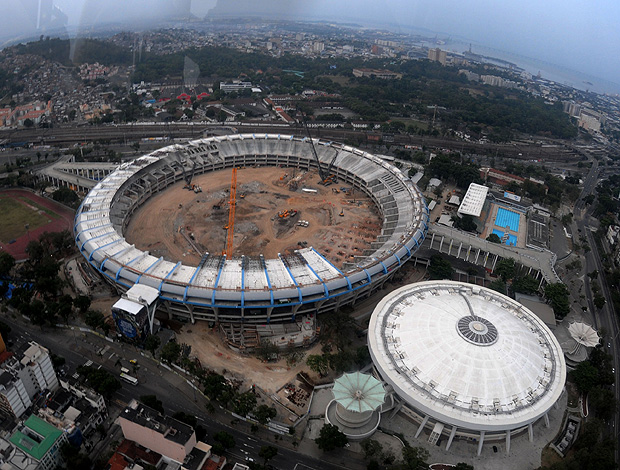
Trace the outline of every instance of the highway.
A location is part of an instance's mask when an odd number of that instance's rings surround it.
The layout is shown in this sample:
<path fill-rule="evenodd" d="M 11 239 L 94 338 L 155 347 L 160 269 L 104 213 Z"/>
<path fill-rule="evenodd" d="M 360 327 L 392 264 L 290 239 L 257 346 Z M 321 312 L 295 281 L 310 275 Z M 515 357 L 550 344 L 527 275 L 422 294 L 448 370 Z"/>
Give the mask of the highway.
<path fill-rule="evenodd" d="M 159 366 L 152 360 L 142 356 L 136 348 L 127 344 L 109 342 L 89 333 L 61 328 L 52 329 L 47 326 L 44 330 L 6 316 L 1 319 L 13 329 L 9 335 L 14 347 L 21 343 L 33 340 L 46 347 L 55 354 L 65 358 L 69 376 L 74 373 L 76 368 L 89 360 L 116 376 L 120 373 L 119 359 L 140 382 L 136 387 L 121 380 L 122 387 L 107 404 L 111 423 L 131 399 L 144 395 L 154 394 L 162 401 L 167 415 L 180 411 L 196 416 L 199 424 L 207 430 L 206 443 L 214 444 L 212 436 L 219 431 L 226 431 L 235 438 L 236 447 L 227 452 L 228 460 L 247 463 L 246 456 L 262 464 L 263 460 L 257 456 L 261 447 L 270 445 L 278 448 L 278 455 L 268 462 L 277 470 L 290 470 L 297 468 L 321 470 L 364 469 L 367 465 L 359 459 L 359 455 L 342 448 L 323 456 L 314 449 L 314 443 L 302 442 L 297 450 L 292 446 L 290 437 L 284 436 L 276 442 L 273 433 L 262 429 L 255 435 L 251 433 L 249 424 L 242 422 L 237 423 L 230 414 L 224 412 L 216 406 L 216 411 L 211 414 L 206 412 L 206 400 L 201 394 L 196 392 L 178 375 Z M 94 446 L 93 455 L 102 452 L 109 443 L 122 439 L 122 434 L 115 425 L 103 439 L 90 443 Z M 301 453 L 308 450 L 319 453 L 320 459 Z M 137 374 L 133 369 L 130 359 L 138 359 Z"/>
<path fill-rule="evenodd" d="M 604 277 L 604 269 L 592 231 L 598 229 L 598 221 L 592 217 L 593 205 L 587 206 L 582 198 L 592 194 L 598 183 L 600 170 L 596 159 L 591 158 L 593 164 L 584 181 L 584 187 L 579 199 L 574 208 L 573 237 L 580 235 L 584 237 L 590 250 L 585 253 L 584 284 L 585 294 L 595 327 L 600 331 L 603 329 L 607 332 L 609 347 L 606 343 L 602 345 L 612 357 L 612 364 L 615 369 L 619 371 L 620 337 L 620 331 L 617 317 L 613 309 L 610 292 Z M 598 283 L 601 288 L 601 292 L 607 302 L 600 310 L 594 305 L 589 276 L 586 275 L 595 270 L 599 272 Z M 608 431 L 614 438 L 616 444 L 620 443 L 620 420 L 618 412 L 608 424 Z M 615 398 L 620 404 L 620 385 L 617 374 L 615 374 Z M 618 445 L 616 445 L 615 456 L 615 461 L 619 462 Z"/>

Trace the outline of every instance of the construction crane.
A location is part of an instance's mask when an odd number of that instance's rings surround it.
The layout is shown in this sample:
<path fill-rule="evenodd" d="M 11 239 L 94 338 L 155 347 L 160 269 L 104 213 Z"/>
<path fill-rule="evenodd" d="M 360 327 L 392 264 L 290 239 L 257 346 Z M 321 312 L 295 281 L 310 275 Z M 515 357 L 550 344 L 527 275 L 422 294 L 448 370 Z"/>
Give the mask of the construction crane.
<path fill-rule="evenodd" d="M 227 241 L 224 253 L 223 254 L 228 256 L 232 256 L 233 247 L 234 229 L 235 210 L 236 204 L 237 171 L 237 169 L 233 167 L 232 171 L 230 191 L 229 208 L 229 218 L 227 228 Z"/>
<path fill-rule="evenodd" d="M 322 183 L 325 183 L 329 178 L 330 174 L 325 174 L 323 169 L 321 165 L 321 162 L 316 151 L 314 144 L 307 125 L 305 114 L 298 107 L 297 110 L 301 113 L 302 117 L 302 121 L 307 135 L 310 142 L 313 154 L 317 162 L 319 174 Z"/>

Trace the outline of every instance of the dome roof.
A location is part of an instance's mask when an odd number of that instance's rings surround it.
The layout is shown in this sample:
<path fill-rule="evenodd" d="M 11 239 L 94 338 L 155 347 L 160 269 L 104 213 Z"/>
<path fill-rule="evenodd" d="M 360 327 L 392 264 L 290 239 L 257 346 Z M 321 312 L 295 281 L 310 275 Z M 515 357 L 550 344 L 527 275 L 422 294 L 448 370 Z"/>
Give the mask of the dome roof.
<path fill-rule="evenodd" d="M 554 404 L 563 390 L 566 368 L 559 343 L 544 323 L 522 305 L 492 290 L 469 284 L 449 281 L 429 281 L 406 286 L 386 296 L 375 309 L 369 327 L 369 348 L 375 364 L 384 380 L 391 384 L 401 397 L 417 409 L 443 422 L 471 429 L 502 430 L 513 429 L 538 419 Z"/>

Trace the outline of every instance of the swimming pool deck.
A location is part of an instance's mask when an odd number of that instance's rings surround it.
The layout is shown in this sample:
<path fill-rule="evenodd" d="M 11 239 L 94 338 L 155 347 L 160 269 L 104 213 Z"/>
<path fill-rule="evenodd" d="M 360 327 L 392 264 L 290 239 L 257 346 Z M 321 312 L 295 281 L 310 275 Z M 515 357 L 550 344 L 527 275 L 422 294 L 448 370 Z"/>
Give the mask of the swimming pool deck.
<path fill-rule="evenodd" d="M 524 248 L 526 245 L 526 231 L 525 214 L 520 214 L 515 211 L 509 210 L 498 204 L 492 203 L 488 218 L 485 224 L 485 228 L 480 237 L 486 239 L 495 230 L 502 233 L 509 232 L 509 240 L 511 244 L 514 242 L 516 247 Z M 511 225 L 516 225 L 518 230 L 513 229 Z"/>

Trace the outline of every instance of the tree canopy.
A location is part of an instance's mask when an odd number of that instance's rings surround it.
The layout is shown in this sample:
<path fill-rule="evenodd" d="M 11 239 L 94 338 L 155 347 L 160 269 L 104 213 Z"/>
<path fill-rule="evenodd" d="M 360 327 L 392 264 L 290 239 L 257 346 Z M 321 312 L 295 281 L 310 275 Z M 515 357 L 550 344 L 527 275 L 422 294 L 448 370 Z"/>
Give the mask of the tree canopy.
<path fill-rule="evenodd" d="M 315 441 L 320 449 L 324 451 L 330 451 L 335 449 L 344 447 L 348 442 L 348 437 L 339 430 L 337 426 L 330 424 L 326 424 L 320 429 L 319 437 L 315 439 Z"/>

